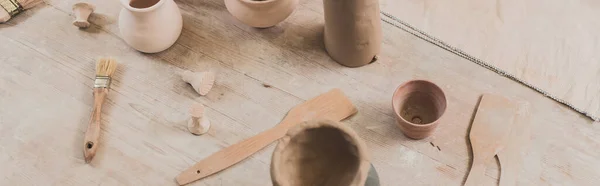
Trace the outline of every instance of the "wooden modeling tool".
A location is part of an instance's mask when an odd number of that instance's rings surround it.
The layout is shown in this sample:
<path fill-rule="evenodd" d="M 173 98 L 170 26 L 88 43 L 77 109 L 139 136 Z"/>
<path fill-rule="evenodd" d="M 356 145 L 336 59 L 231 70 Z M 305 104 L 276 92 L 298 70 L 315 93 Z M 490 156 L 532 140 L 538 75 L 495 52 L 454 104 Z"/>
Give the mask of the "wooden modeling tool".
<path fill-rule="evenodd" d="M 517 113 L 514 122 L 506 147 L 500 151 L 497 155 L 501 166 L 500 186 L 512 186 L 517 185 L 516 181 L 521 170 L 521 166 L 523 162 L 524 154 L 525 153 L 530 141 L 530 109 L 528 103 L 524 102 L 519 104 Z"/>
<path fill-rule="evenodd" d="M 211 175 L 231 166 L 239 162 L 277 140 L 283 137 L 290 128 L 304 121 L 315 119 L 325 119 L 335 121 L 339 121 L 355 114 L 357 110 L 348 98 L 338 89 L 334 89 L 326 93 L 320 95 L 292 108 L 281 122 L 274 127 L 255 136 L 221 150 L 202 160 L 193 166 L 184 171 L 176 177 L 176 181 L 180 186 Z"/>
<path fill-rule="evenodd" d="M 197 103 L 192 105 L 189 111 L 190 116 L 191 116 L 189 120 L 188 121 L 188 129 L 192 134 L 197 135 L 201 135 L 206 133 L 209 131 L 211 124 L 205 114 L 205 106 L 199 103 Z"/>
<path fill-rule="evenodd" d="M 486 163 L 490 161 L 499 151 L 503 149 L 507 142 L 513 123 L 514 116 L 516 112 L 516 105 L 510 100 L 501 96 L 488 94 L 484 94 L 482 97 L 471 127 L 470 136 L 470 140 L 473 152 L 473 162 L 469 174 L 465 183 L 465 186 L 480 186 L 485 175 Z"/>
<path fill-rule="evenodd" d="M 96 153 L 99 143 L 99 139 L 101 119 L 102 106 L 107 95 L 110 87 L 112 74 L 115 72 L 117 64 L 114 59 L 101 58 L 97 64 L 96 69 L 96 75 L 94 85 L 94 89 L 93 93 L 94 97 L 94 102 L 93 109 L 87 130 L 85 134 L 83 148 L 84 155 L 86 163 L 88 163 L 92 160 Z"/>

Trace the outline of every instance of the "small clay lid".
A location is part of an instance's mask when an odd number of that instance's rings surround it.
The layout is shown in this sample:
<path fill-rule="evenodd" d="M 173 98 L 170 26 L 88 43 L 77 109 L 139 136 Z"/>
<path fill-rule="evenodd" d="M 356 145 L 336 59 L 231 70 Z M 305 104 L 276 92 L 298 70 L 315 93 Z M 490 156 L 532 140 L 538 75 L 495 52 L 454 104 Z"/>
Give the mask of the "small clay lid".
<path fill-rule="evenodd" d="M 317 186 L 321 185 L 326 186 L 363 186 L 367 178 L 371 166 L 369 162 L 369 156 L 364 143 L 352 129 L 337 122 L 325 120 L 313 120 L 304 122 L 289 130 L 285 136 L 278 141 L 279 142 L 274 151 L 271 164 L 271 175 L 274 186 Z"/>

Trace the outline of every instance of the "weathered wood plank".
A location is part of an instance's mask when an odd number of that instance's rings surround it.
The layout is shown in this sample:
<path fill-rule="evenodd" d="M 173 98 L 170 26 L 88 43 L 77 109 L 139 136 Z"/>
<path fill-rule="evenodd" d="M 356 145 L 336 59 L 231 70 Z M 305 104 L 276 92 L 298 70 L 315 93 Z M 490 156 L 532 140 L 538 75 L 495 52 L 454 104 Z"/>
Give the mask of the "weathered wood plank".
<path fill-rule="evenodd" d="M 361 68 L 345 68 L 332 61 L 324 51 L 321 41 L 322 9 L 316 0 L 305 1 L 289 19 L 274 28 L 264 29 L 248 28 L 235 20 L 226 12 L 222 1 L 177 1 L 184 15 L 184 30 L 176 45 L 162 53 L 147 55 L 139 53 L 128 47 L 119 37 L 116 21 L 120 4 L 116 1 L 94 1 L 100 14 L 92 17 L 93 27 L 88 31 L 81 31 L 70 25 L 71 19 L 67 14 L 73 1 L 52 0 L 49 6 L 42 6 L 12 20 L 9 25 L 0 25 L 1 56 L 0 117 L 1 149 L 0 162 L 8 167 L 0 169 L 2 174 L 1 185 L 44 184 L 73 185 L 105 184 L 132 185 L 173 185 L 175 175 L 197 161 L 220 149 L 273 126 L 292 106 L 334 87 L 341 88 L 358 107 L 360 113 L 346 121 L 367 142 L 384 185 L 461 185 L 470 165 L 470 147 L 467 140 L 468 129 L 480 93 L 495 93 L 532 102 L 534 129 L 538 130 L 532 137 L 532 144 L 520 183 L 527 185 L 561 184 L 584 185 L 598 182 L 600 146 L 600 131 L 586 119 L 530 90 L 384 23 L 384 50 L 378 62 Z M 425 78 L 438 83 L 446 92 L 449 103 L 447 112 L 437 132 L 429 139 L 417 141 L 406 139 L 395 125 L 391 108 L 391 96 L 396 86 L 411 78 Z M 102 145 L 92 166 L 84 165 L 80 147 L 92 102 L 91 90 L 95 59 L 107 55 L 116 57 L 120 62 L 103 117 Z M 268 185 L 270 180 L 268 172 L 272 147 L 268 147 L 240 164 L 193 185 Z M 205 97 L 200 97 L 177 76 L 183 69 L 196 70 L 212 69 L 218 72 L 216 87 Z M 214 126 L 207 135 L 199 137 L 189 134 L 185 127 L 187 107 L 195 102 L 204 103 Z M 487 184 L 496 184 L 499 166 L 494 163 L 487 171 Z M 36 31 L 49 30 L 44 35 Z"/>

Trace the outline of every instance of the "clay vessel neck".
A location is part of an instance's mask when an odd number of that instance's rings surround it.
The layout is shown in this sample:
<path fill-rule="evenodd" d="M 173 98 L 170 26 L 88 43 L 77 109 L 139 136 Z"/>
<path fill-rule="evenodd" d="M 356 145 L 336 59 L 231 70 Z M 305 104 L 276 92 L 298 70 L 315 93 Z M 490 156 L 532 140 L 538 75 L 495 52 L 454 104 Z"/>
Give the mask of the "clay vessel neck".
<path fill-rule="evenodd" d="M 164 4 L 166 0 L 120 0 L 121 3 L 123 7 L 132 13 L 137 15 L 141 15 L 149 13 L 154 11 L 160 7 Z"/>

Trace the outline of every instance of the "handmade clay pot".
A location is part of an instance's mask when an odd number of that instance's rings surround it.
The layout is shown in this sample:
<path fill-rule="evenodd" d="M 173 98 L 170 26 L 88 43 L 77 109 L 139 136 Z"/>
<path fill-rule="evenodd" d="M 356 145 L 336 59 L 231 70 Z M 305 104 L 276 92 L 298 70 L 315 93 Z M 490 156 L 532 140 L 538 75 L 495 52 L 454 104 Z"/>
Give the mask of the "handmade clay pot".
<path fill-rule="evenodd" d="M 430 136 L 439 124 L 439 120 L 444 114 L 447 104 L 445 95 L 442 89 L 433 83 L 425 80 L 413 80 L 404 83 L 398 87 L 393 96 L 392 103 L 398 125 L 405 136 L 414 139 L 422 139 Z"/>
<path fill-rule="evenodd" d="M 162 51 L 173 45 L 180 35 L 182 28 L 182 16 L 178 7 L 173 0 L 120 0 L 123 6 L 119 16 L 119 27 L 121 35 L 127 44 L 139 51 L 147 53 L 154 53 Z"/>
<path fill-rule="evenodd" d="M 258 28 L 264 28 L 271 27 L 286 19 L 294 10 L 298 3 L 298 0 L 224 0 L 227 9 L 234 17 L 242 22 L 247 25 Z"/>
<path fill-rule="evenodd" d="M 350 67 L 357 67 L 365 65 L 375 61 L 380 51 L 382 40 L 382 34 L 379 5 L 378 0 L 323 0 L 325 21 L 324 32 L 324 45 L 330 57 L 340 64 Z"/>
<path fill-rule="evenodd" d="M 368 151 L 364 143 L 351 128 L 345 126 L 337 122 L 325 120 L 312 120 L 300 124 L 289 130 L 285 136 L 279 140 L 272 157 L 271 168 L 271 177 L 274 186 L 295 186 L 316 185 L 339 186 L 379 186 L 379 180 L 376 171 L 370 164 Z"/>

